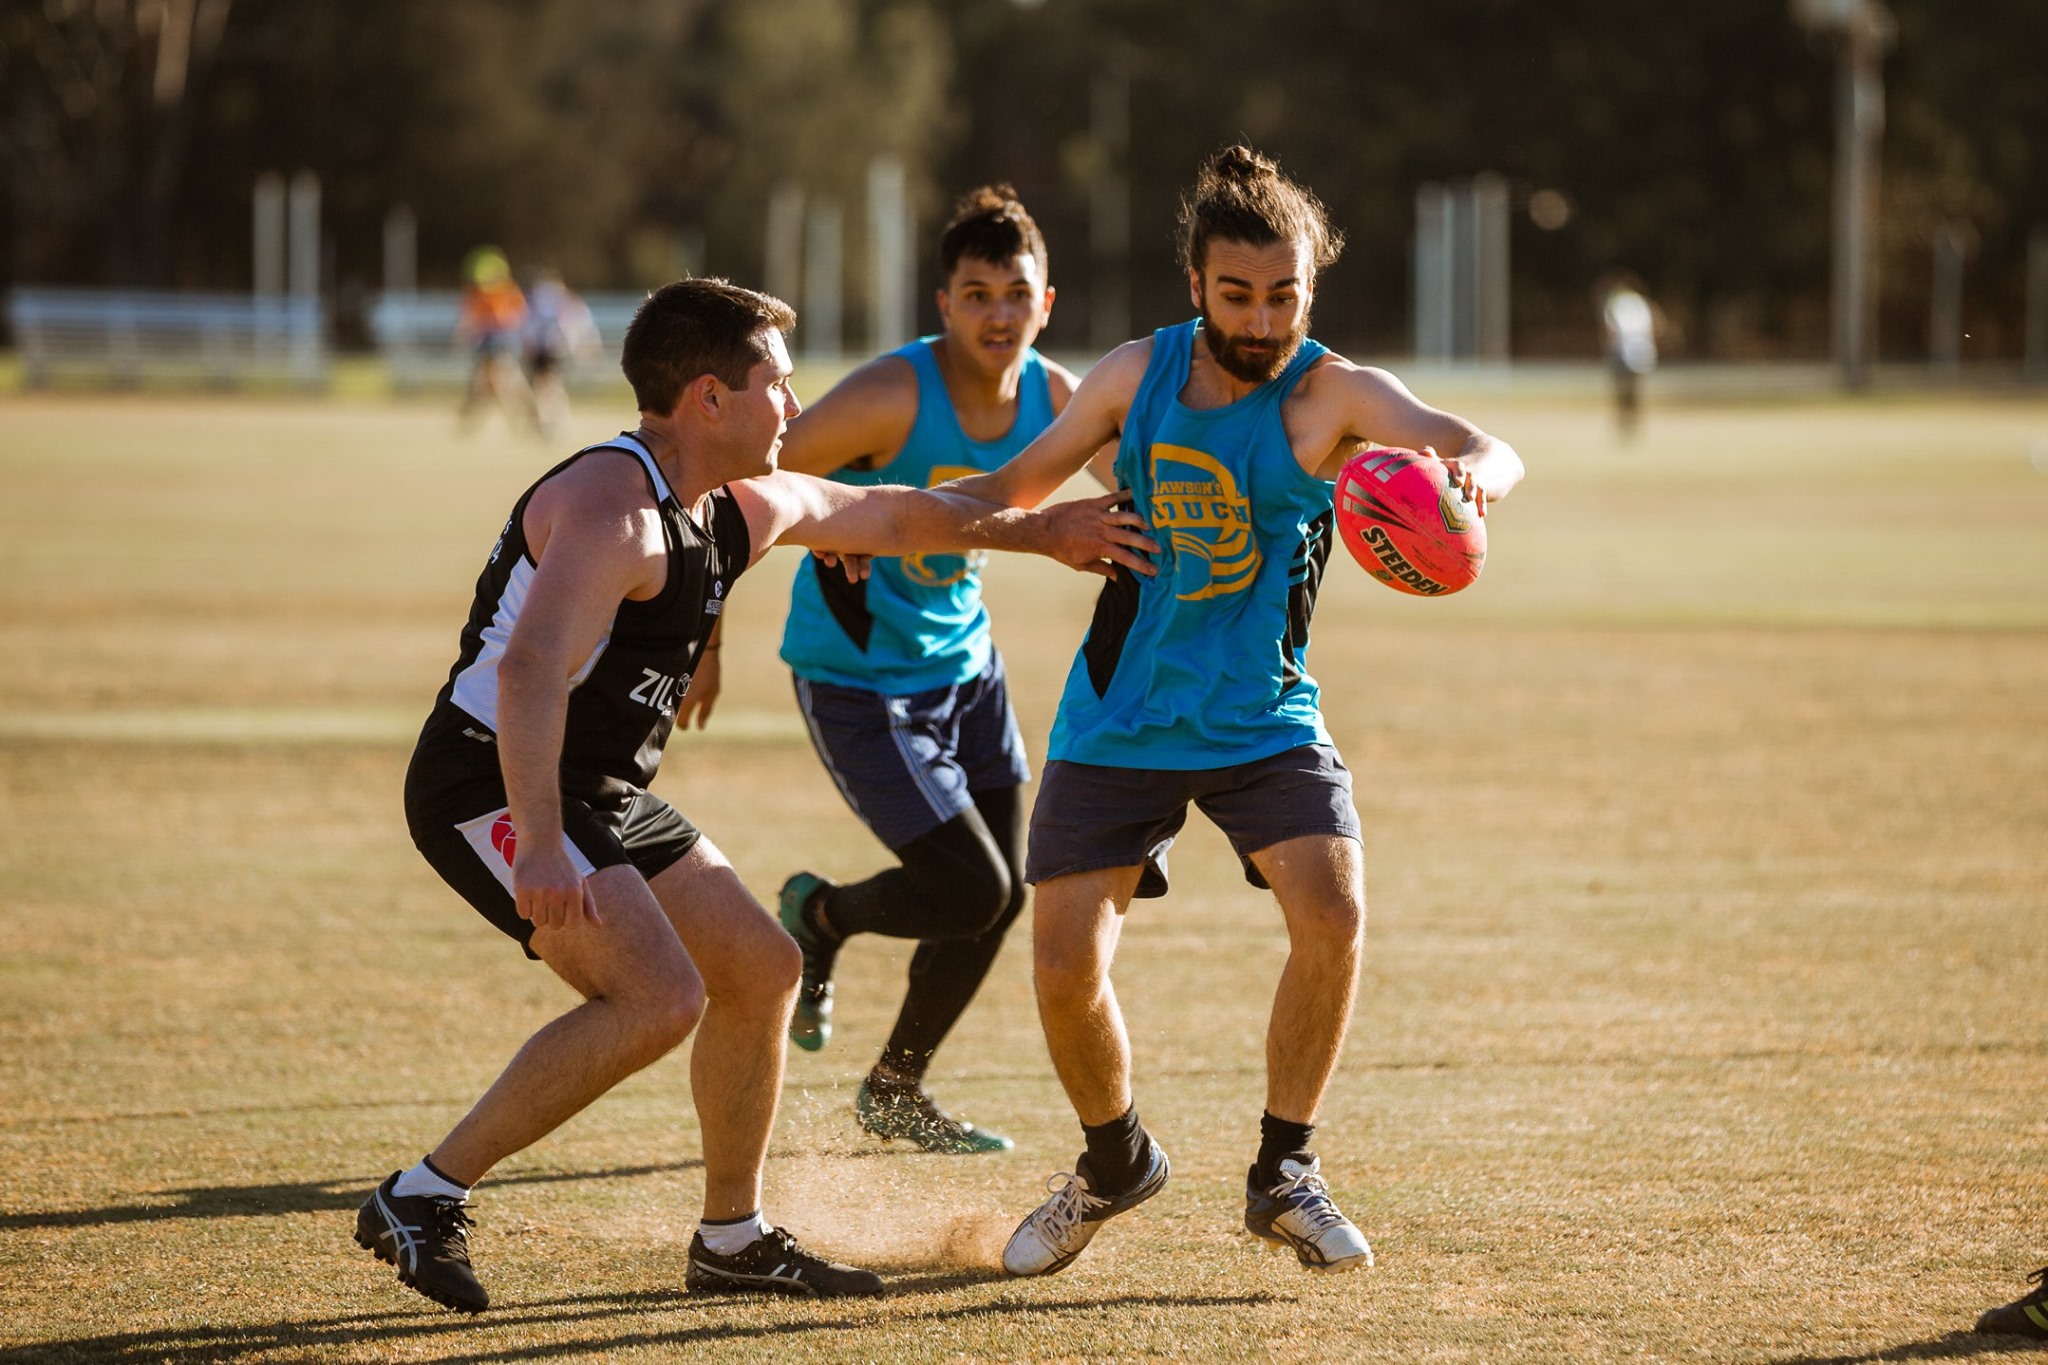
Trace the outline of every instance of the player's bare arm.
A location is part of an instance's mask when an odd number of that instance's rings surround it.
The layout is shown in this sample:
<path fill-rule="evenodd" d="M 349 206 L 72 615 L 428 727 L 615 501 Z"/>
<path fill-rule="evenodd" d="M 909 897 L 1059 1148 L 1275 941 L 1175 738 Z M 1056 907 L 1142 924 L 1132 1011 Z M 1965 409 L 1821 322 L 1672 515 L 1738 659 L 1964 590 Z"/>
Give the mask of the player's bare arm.
<path fill-rule="evenodd" d="M 538 564 L 525 603 L 499 666 L 499 754 L 513 826 L 519 832 L 512 872 L 517 913 L 540 927 L 565 927 L 581 913 L 596 921 L 596 909 L 563 849 L 559 773 L 571 677 L 592 657 L 622 600 L 651 598 L 663 584 L 666 560 L 659 519 L 638 464 L 628 456 L 599 452 L 585 457 L 536 490 L 525 511 L 525 532 Z"/>
<path fill-rule="evenodd" d="M 1474 498 L 1482 516 L 1488 504 L 1506 496 L 1523 477 L 1523 461 L 1510 445 L 1485 433 L 1467 420 L 1420 402 L 1397 377 L 1382 369 L 1360 366 L 1333 356 L 1314 367 L 1287 401 L 1284 418 L 1290 440 L 1303 466 L 1321 478 L 1335 480 L 1345 461 L 1366 442 L 1410 448 L 1439 456 L 1450 469 L 1452 481 Z"/>
<path fill-rule="evenodd" d="M 1108 574 L 1119 564 L 1147 574 L 1154 571 L 1145 555 L 1158 552 L 1136 514 L 1114 507 L 1114 495 L 1076 501 L 1037 511 L 997 504 L 958 493 L 953 485 L 931 490 L 889 486 L 856 488 L 803 475 L 780 472 L 730 485 L 747 519 L 756 557 L 777 541 L 838 553 L 876 555 L 1004 550 L 1045 555 L 1079 570 Z"/>
<path fill-rule="evenodd" d="M 1042 359 L 1048 382 L 1048 392 L 1055 418 L 1063 412 L 1079 385 L 1080 379 L 1063 366 L 1048 359 Z M 1118 442 L 1113 438 L 1101 446 L 1087 461 L 1087 467 L 1091 475 L 1102 488 L 1114 490 L 1117 486 L 1114 465 Z"/>
<path fill-rule="evenodd" d="M 824 477 L 853 464 L 869 469 L 885 467 L 899 453 L 914 424 L 918 405 L 917 379 L 911 364 L 898 356 L 882 356 L 855 369 L 816 402 L 792 419 L 784 436 L 777 461 L 780 469 Z"/>
<path fill-rule="evenodd" d="M 1121 435 L 1123 424 L 1150 359 L 1152 340 L 1148 337 L 1120 345 L 1088 371 L 1052 423 L 1036 440 L 998 470 L 947 484 L 946 489 L 1009 508 L 1035 508 Z"/>

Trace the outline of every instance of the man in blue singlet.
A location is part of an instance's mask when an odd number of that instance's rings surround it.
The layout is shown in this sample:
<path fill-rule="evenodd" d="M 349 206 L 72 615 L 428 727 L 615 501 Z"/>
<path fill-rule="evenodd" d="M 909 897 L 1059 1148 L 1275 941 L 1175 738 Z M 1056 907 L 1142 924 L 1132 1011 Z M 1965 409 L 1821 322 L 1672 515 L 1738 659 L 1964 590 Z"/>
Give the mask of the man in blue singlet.
<path fill-rule="evenodd" d="M 1348 456 L 1369 442 L 1446 452 L 1451 480 L 1483 509 L 1519 482 L 1519 456 L 1468 422 L 1420 403 L 1392 374 L 1351 364 L 1306 337 L 1317 274 L 1341 246 L 1316 199 L 1246 147 L 1215 154 L 1182 204 L 1182 255 L 1199 318 L 1120 346 L 1090 371 L 1054 426 L 1002 470 L 961 482 L 960 491 L 1009 506 L 1035 506 L 1109 440 L 1119 438 L 1114 474 L 1161 545 L 1155 577 L 1118 572 L 1105 587 L 1063 695 L 1031 822 L 1026 880 L 1035 886 L 1035 979 L 1052 1061 L 1083 1125 L 1086 1150 L 1053 1195 L 1021 1224 L 1005 1248 L 1004 1267 L 1018 1276 L 1054 1273 L 1073 1261 L 1105 1221 L 1163 1188 L 1169 1161 L 1139 1121 L 1132 1099 L 1129 1044 L 1108 970 L 1130 901 L 1166 891 L 1166 855 L 1192 801 L 1228 835 L 1252 884 L 1275 892 L 1291 942 L 1269 1024 L 1267 1105 L 1247 1183 L 1246 1227 L 1320 1271 L 1369 1266 L 1370 1246 L 1332 1200 L 1312 1145 L 1313 1125 L 1350 1021 L 1364 934 L 1363 859 L 1349 776 L 1321 719 L 1318 687 L 1304 667 L 1310 615 L 1333 535 L 1333 480 Z"/>
<path fill-rule="evenodd" d="M 814 746 L 848 803 L 899 863 L 846 886 L 800 871 L 781 888 L 782 923 L 804 949 L 804 974 L 790 1035 L 801 1048 L 820 1050 L 831 1035 L 833 961 L 846 938 L 863 932 L 917 940 L 906 994 L 885 1050 L 856 1093 L 855 1115 L 866 1132 L 944 1154 L 1007 1151 L 1011 1141 L 944 1113 L 922 1085 L 932 1057 L 984 980 L 1024 899 L 1020 786 L 1030 775 L 980 590 L 982 556 L 922 555 L 875 560 L 857 583 L 821 558 L 798 568 L 782 648 Z M 995 184 L 964 195 L 940 240 L 942 334 L 917 340 L 860 368 L 792 423 L 781 454 L 782 467 L 858 486 L 893 484 L 924 487 L 998 468 L 1046 429 L 1077 387 L 1073 375 L 1032 348 L 1053 307 L 1044 238 L 1009 186 Z"/>

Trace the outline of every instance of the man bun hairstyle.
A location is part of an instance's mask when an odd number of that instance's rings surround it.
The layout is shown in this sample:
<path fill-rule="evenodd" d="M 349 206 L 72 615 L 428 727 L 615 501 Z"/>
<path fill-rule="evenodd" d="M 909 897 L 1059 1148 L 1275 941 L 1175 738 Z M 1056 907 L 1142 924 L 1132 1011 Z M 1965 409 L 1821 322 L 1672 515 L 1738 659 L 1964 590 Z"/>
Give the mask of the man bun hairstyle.
<path fill-rule="evenodd" d="M 662 415 L 672 414 L 686 386 L 704 374 L 711 374 L 732 390 L 744 390 L 755 365 L 769 357 L 763 334 L 769 327 L 786 335 L 796 326 L 795 310 L 779 299 L 714 278 L 690 278 L 669 283 L 650 293 L 637 310 L 625 334 L 620 365 L 642 411 Z"/>
<path fill-rule="evenodd" d="M 1257 247 L 1300 241 L 1307 245 L 1313 270 L 1319 271 L 1335 262 L 1343 247 L 1343 235 L 1331 226 L 1325 208 L 1313 193 L 1285 176 L 1273 160 L 1238 143 L 1214 152 L 1200 168 L 1194 187 L 1182 195 L 1179 225 L 1183 265 L 1198 273 L 1204 268 L 1210 240 L 1223 239 Z"/>
<path fill-rule="evenodd" d="M 971 189 L 956 201 L 953 215 L 940 237 L 939 256 L 942 276 L 948 280 L 961 258 L 968 257 L 1003 264 L 1027 252 L 1037 261 L 1042 279 L 1048 267 L 1047 247 L 1039 228 L 1008 183 L 1000 182 Z"/>

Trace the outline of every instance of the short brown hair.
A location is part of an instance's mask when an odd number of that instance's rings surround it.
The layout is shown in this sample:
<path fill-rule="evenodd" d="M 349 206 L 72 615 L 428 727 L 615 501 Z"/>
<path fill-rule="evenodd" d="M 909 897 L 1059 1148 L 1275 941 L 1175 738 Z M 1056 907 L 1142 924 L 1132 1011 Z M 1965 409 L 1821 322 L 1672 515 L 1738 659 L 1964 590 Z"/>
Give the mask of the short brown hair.
<path fill-rule="evenodd" d="M 746 389 L 752 367 L 769 357 L 760 336 L 769 327 L 786 334 L 795 327 L 795 311 L 779 299 L 714 278 L 693 278 L 672 282 L 650 293 L 636 312 L 625 334 L 620 364 L 641 411 L 664 415 L 672 413 L 685 387 L 701 375 L 711 374 L 731 389 Z"/>
<path fill-rule="evenodd" d="M 970 190 L 957 201 L 953 216 L 941 235 L 939 253 L 942 275 L 949 280 L 960 258 L 968 257 L 1002 264 L 1028 252 L 1038 263 L 1042 277 L 1048 266 L 1047 248 L 1040 230 L 1009 184 L 997 183 Z"/>
<path fill-rule="evenodd" d="M 1193 188 L 1181 196 L 1180 237 L 1183 264 L 1192 271 L 1202 271 L 1211 239 L 1237 241 L 1254 247 L 1303 241 L 1308 246 L 1313 270 L 1323 269 L 1336 261 L 1343 247 L 1343 236 L 1331 226 L 1325 208 L 1313 193 L 1283 175 L 1274 161 L 1243 145 L 1231 145 L 1216 152 L 1203 164 Z"/>

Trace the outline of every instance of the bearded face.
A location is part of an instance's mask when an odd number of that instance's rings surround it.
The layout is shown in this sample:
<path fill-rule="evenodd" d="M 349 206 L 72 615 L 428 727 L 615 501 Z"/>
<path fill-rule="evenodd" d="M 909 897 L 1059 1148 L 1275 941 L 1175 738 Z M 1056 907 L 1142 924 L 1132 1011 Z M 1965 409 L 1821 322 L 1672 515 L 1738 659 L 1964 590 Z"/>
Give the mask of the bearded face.
<path fill-rule="evenodd" d="M 1205 297 L 1202 315 L 1204 337 L 1211 355 L 1222 369 L 1233 378 L 1245 383 L 1262 384 L 1278 376 L 1295 356 L 1308 332 L 1308 319 L 1305 312 L 1284 335 L 1257 338 L 1247 334 L 1229 334 L 1212 316 Z"/>

